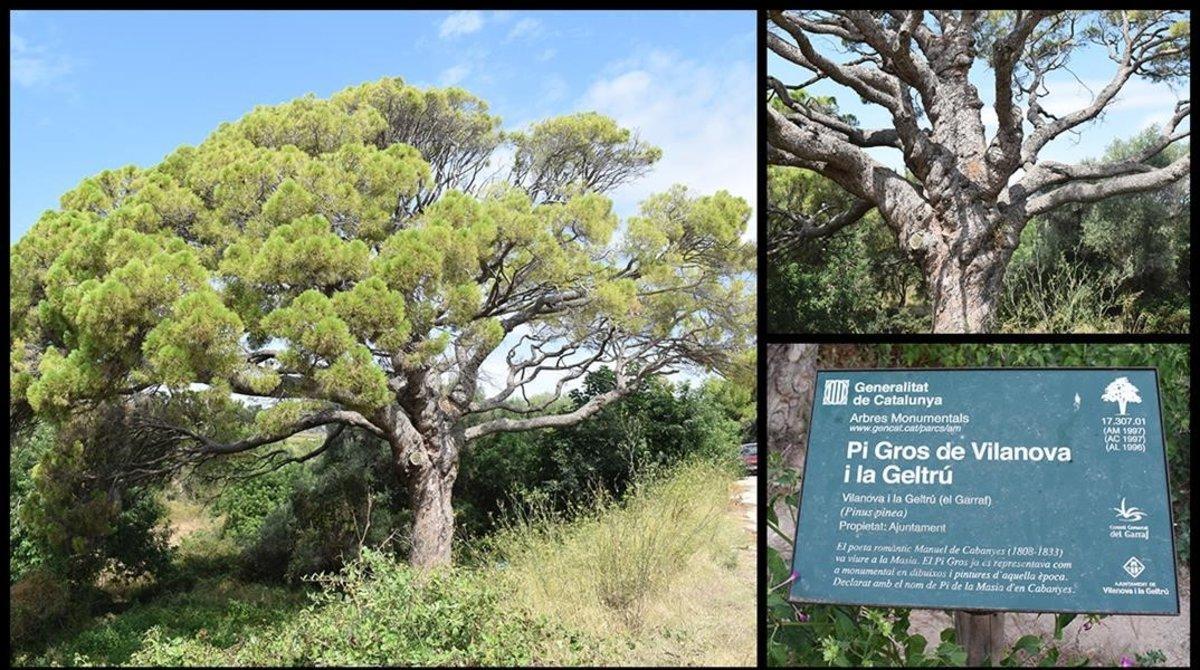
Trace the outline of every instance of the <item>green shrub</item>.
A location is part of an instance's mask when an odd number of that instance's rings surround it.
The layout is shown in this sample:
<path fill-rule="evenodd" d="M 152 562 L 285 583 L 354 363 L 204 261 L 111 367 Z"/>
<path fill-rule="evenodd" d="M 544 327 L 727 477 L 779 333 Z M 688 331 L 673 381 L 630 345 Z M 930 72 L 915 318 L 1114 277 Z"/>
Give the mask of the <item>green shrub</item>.
<path fill-rule="evenodd" d="M 142 648 L 129 659 L 133 665 L 525 665 L 537 663 L 548 639 L 562 637 L 549 623 L 524 616 L 507 606 L 509 594 L 487 571 L 468 571 L 456 568 L 424 573 L 397 562 L 388 555 L 366 548 L 359 559 L 347 563 L 340 573 L 318 577 L 324 588 L 308 607 L 280 625 L 243 632 L 240 644 L 224 649 L 211 639 L 169 633 L 161 627 L 147 630 Z"/>
<path fill-rule="evenodd" d="M 314 462 L 311 473 L 295 476 L 288 496 L 259 522 L 252 541 L 243 553 L 241 561 L 247 577 L 295 582 L 307 574 L 337 570 L 363 546 L 379 546 L 390 540 L 389 549 L 405 549 L 404 532 L 408 527 L 407 500 L 394 477 L 385 443 L 377 438 L 346 430 L 331 448 Z"/>
<path fill-rule="evenodd" d="M 55 435 L 53 428 L 46 423 L 39 423 L 27 430 L 12 436 L 10 443 L 10 586 L 17 581 L 28 571 L 44 564 L 49 558 L 46 545 L 38 542 L 34 528 L 30 528 L 21 511 L 33 492 L 32 470 L 54 443 Z"/>
<path fill-rule="evenodd" d="M 194 663 L 204 665 L 217 663 L 216 654 L 237 644 L 252 632 L 276 625 L 301 609 L 305 603 L 304 596 L 282 588 L 244 582 L 224 577 L 201 579 L 186 590 L 157 594 L 156 598 L 132 604 L 126 611 L 95 619 L 92 625 L 33 658 L 19 659 L 33 665 L 86 664 L 115 665 L 137 663 L 136 656 L 145 653 L 149 639 L 156 634 L 163 640 L 195 640 L 213 655 L 208 659 L 195 658 Z"/>
<path fill-rule="evenodd" d="M 825 333 L 830 332 L 920 332 L 929 330 L 929 310 L 924 305 L 925 286 L 920 271 L 898 248 L 893 234 L 875 213 L 870 213 L 863 221 L 826 237 L 808 240 L 788 255 L 770 259 L 765 269 L 767 324 L 769 332 Z M 774 192 L 779 185 L 804 174 L 801 169 L 772 167 L 768 187 Z M 770 199 L 775 207 L 800 211 L 803 206 L 786 199 L 777 203 L 773 192 Z"/>
<path fill-rule="evenodd" d="M 252 539 L 268 516 L 288 501 L 297 485 L 308 480 L 309 471 L 303 464 L 293 463 L 276 470 L 256 476 L 229 480 L 212 503 L 213 511 L 226 517 L 221 531 L 239 542 Z"/>
<path fill-rule="evenodd" d="M 1129 316 L 1137 312 L 1131 308 L 1138 295 L 1121 291 L 1131 271 L 1121 272 L 1091 268 L 1064 253 L 1052 258 L 1037 257 L 1027 264 L 1014 264 L 1006 276 L 1003 293 L 997 309 L 997 331 L 1013 332 L 1061 333 L 1068 332 L 1136 332 L 1142 329 L 1142 324 L 1130 322 Z"/>
<path fill-rule="evenodd" d="M 89 588 L 102 571 L 111 577 L 131 578 L 161 570 L 169 563 L 169 551 L 161 521 L 164 509 L 155 496 L 152 484 L 129 484 L 116 478 L 128 465 L 130 444 L 121 407 L 106 406 L 94 411 L 83 412 L 54 427 L 52 438 L 29 473 L 29 487 L 19 509 L 20 525 L 35 545 L 44 565 L 66 578 L 74 590 Z"/>
<path fill-rule="evenodd" d="M 717 391 L 657 380 L 605 408 L 585 422 L 569 428 L 489 436 L 468 445 L 455 490 L 456 511 L 465 537 L 477 537 L 495 529 L 495 521 L 505 504 L 532 497 L 561 513 L 579 505 L 586 507 L 598 489 L 621 498 L 638 468 L 667 467 L 691 458 L 736 460 L 744 408 L 721 398 Z M 562 410 L 568 412 L 616 385 L 611 370 L 604 369 L 588 374 L 582 387 L 570 394 L 570 401 Z"/>

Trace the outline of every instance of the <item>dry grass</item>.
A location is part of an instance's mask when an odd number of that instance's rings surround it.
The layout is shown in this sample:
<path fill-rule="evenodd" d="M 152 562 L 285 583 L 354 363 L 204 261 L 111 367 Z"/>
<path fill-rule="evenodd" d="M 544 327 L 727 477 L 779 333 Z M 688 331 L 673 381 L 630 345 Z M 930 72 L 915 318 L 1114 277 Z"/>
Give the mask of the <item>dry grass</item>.
<path fill-rule="evenodd" d="M 730 501 L 733 473 L 710 464 L 694 463 L 677 468 L 667 476 L 642 481 L 621 505 L 602 499 L 586 510 L 575 510 L 576 519 L 566 523 L 539 510 L 524 515 L 495 539 L 495 549 L 506 563 L 500 574 L 514 584 L 521 607 L 607 642 L 600 663 L 618 665 L 753 665 L 755 661 L 755 552 L 753 537 L 739 526 L 737 507 Z"/>
<path fill-rule="evenodd" d="M 184 538 L 204 530 L 216 532 L 220 527 L 222 520 L 211 515 L 201 503 L 179 497 L 165 497 L 164 502 L 167 512 L 166 517 L 169 528 L 169 544 L 173 547 L 178 547 Z"/>

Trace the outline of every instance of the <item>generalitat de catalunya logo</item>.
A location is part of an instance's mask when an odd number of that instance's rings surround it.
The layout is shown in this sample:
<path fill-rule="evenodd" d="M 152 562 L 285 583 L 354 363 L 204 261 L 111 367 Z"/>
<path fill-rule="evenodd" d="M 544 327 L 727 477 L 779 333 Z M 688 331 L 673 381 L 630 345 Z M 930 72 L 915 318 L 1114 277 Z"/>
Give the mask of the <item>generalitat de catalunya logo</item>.
<path fill-rule="evenodd" d="M 832 379 L 825 382 L 822 403 L 824 405 L 843 405 L 847 404 L 849 379 Z"/>

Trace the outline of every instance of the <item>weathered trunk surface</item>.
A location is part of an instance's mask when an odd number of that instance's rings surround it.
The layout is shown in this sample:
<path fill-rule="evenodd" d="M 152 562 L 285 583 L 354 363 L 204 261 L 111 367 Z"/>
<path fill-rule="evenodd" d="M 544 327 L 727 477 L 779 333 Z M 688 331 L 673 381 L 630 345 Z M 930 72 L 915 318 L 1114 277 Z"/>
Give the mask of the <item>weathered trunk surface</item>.
<path fill-rule="evenodd" d="M 423 568 L 449 564 L 453 558 L 451 552 L 454 529 L 454 518 L 452 502 L 453 477 L 445 477 L 438 473 L 435 468 L 425 468 L 409 481 L 409 493 L 414 516 L 411 539 L 412 543 L 410 562 L 413 566 Z"/>
<path fill-rule="evenodd" d="M 926 264 L 926 275 L 933 315 L 933 333 L 985 333 L 991 331 L 1001 291 L 1001 281 L 1004 269 L 1003 264 L 994 254 L 983 254 L 965 261 L 951 255 L 943 255 Z"/>
<path fill-rule="evenodd" d="M 991 330 L 1000 291 L 1000 281 L 1008 254 L 998 251 L 1003 241 L 998 233 L 1000 220 L 1006 215 L 996 206 L 995 187 L 986 158 L 987 144 L 979 110 L 984 107 L 977 90 L 969 79 L 969 69 L 976 55 L 971 31 L 961 26 L 951 32 L 948 47 L 933 65 L 939 76 L 938 100 L 929 111 L 933 126 L 932 137 L 940 148 L 921 176 L 933 214 L 922 237 L 908 242 L 923 255 L 921 264 L 927 282 L 933 314 L 933 333 L 983 333 Z"/>
<path fill-rule="evenodd" d="M 773 344 L 768 346 L 767 359 L 768 378 L 767 413 L 767 434 L 769 451 L 780 453 L 785 466 L 799 470 L 803 465 L 808 435 L 808 425 L 816 374 L 817 344 Z"/>
<path fill-rule="evenodd" d="M 452 494 L 458 467 L 459 448 L 462 442 L 461 432 L 442 424 L 425 436 L 412 433 L 396 436 L 391 440 L 394 462 L 398 478 L 406 486 L 414 519 L 411 531 L 410 564 L 421 569 L 451 564 L 452 559 L 452 544 L 454 532 L 454 514 L 452 504 Z"/>

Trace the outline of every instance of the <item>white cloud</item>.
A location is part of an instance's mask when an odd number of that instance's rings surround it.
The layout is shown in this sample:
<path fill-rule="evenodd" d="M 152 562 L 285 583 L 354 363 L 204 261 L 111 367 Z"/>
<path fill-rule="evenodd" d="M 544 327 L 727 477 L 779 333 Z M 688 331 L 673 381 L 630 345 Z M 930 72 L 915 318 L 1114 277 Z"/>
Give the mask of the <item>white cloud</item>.
<path fill-rule="evenodd" d="M 442 39 L 451 38 L 473 33 L 481 30 L 484 24 L 484 18 L 482 12 L 475 10 L 461 10 L 453 12 L 440 24 L 439 35 Z"/>
<path fill-rule="evenodd" d="M 10 32 L 10 75 L 13 81 L 23 87 L 29 88 L 48 85 L 59 81 L 73 70 L 74 64 L 73 60 L 64 55 L 52 53 L 47 47 L 33 44 L 20 36 Z"/>
<path fill-rule="evenodd" d="M 661 147 L 664 155 L 652 173 L 612 194 L 618 207 L 631 212 L 634 204 L 677 183 L 685 184 L 693 194 L 708 194 L 723 188 L 755 205 L 757 169 L 755 66 L 751 60 L 734 61 L 711 65 L 680 59 L 677 54 L 654 52 L 647 56 L 615 65 L 610 76 L 594 81 L 582 97 L 580 107 L 610 115 L 625 127 L 635 129 L 645 141 Z M 753 222 L 747 237 L 755 238 Z"/>
<path fill-rule="evenodd" d="M 470 72 L 470 67 L 464 64 L 459 64 L 443 70 L 439 76 L 439 81 L 442 86 L 455 86 L 462 82 Z"/>
<path fill-rule="evenodd" d="M 557 53 L 555 49 L 551 48 L 547 48 L 538 56 L 538 60 L 542 62 L 548 61 L 555 57 Z"/>
<path fill-rule="evenodd" d="M 538 19 L 526 17 L 514 24 L 507 34 L 507 40 L 526 39 L 537 37 L 542 31 L 542 24 Z"/>

